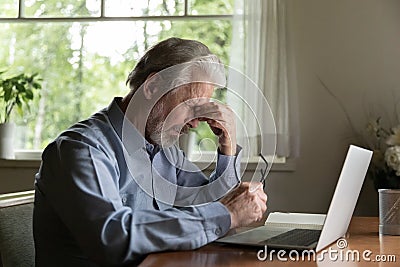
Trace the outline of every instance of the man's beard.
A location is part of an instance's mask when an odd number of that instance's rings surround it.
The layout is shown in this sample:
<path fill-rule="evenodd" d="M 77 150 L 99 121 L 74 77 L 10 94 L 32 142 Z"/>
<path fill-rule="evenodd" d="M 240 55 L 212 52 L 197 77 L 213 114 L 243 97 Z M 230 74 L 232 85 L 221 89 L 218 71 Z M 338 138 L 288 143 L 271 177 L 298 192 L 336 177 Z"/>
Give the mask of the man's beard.
<path fill-rule="evenodd" d="M 167 127 L 164 123 L 166 118 L 164 111 L 164 106 L 162 102 L 158 102 L 150 113 L 147 121 L 145 134 L 147 139 L 154 143 L 163 147 L 170 147 L 174 145 L 178 141 L 181 134 L 188 134 L 190 127 L 186 124 L 181 127 L 177 126 L 167 129 Z M 170 133 L 174 131 L 174 134 Z"/>

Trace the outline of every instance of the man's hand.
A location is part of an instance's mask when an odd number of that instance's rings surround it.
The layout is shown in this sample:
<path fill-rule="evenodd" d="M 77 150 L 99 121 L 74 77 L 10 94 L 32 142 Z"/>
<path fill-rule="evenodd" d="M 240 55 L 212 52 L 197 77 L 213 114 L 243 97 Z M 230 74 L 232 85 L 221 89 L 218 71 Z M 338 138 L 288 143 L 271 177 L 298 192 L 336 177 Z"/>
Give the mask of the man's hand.
<path fill-rule="evenodd" d="M 226 105 L 220 103 L 214 102 L 208 102 L 201 105 L 196 106 L 194 110 L 195 112 L 195 116 L 199 118 L 200 121 L 206 121 L 209 125 L 214 134 L 218 136 L 219 140 L 219 149 L 222 154 L 227 155 L 236 155 L 236 128 L 235 117 L 233 111 Z"/>
<path fill-rule="evenodd" d="M 231 229 L 242 226 L 246 226 L 253 222 L 262 220 L 263 215 L 267 209 L 266 203 L 267 201 L 267 196 L 263 190 L 263 187 L 261 183 L 255 183 L 243 182 L 239 187 L 230 193 L 219 201 L 226 206 L 230 213 L 231 217 Z M 250 193 L 250 189 L 255 190 L 251 192 Z M 253 189 L 257 188 L 256 190 Z"/>

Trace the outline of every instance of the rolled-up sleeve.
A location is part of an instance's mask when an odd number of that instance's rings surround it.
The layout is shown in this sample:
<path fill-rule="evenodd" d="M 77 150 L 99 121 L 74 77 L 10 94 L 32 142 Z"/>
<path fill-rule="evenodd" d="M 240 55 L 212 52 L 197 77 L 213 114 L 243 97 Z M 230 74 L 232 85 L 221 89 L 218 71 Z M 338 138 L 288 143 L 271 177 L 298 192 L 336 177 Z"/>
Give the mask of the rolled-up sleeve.
<path fill-rule="evenodd" d="M 164 250 L 179 250 L 194 249 L 204 245 L 224 235 L 230 229 L 230 216 L 228 211 L 219 201 L 196 207 L 172 208 L 161 211 L 157 210 L 134 210 L 123 205 L 119 194 L 118 183 L 119 171 L 114 160 L 97 145 L 82 141 L 65 138 L 59 138 L 44 151 L 41 170 L 38 176 L 36 185 L 75 239 L 82 250 L 89 258 L 102 265 L 121 264 L 129 262 L 141 255 Z"/>

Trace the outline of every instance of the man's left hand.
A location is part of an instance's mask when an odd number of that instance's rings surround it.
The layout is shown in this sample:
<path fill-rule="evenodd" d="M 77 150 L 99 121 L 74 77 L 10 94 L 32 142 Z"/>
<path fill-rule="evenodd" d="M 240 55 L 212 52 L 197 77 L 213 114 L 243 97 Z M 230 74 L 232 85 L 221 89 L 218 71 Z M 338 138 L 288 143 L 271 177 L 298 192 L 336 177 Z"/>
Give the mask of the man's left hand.
<path fill-rule="evenodd" d="M 219 149 L 222 154 L 227 155 L 236 155 L 236 128 L 235 117 L 233 111 L 226 105 L 220 103 L 214 102 L 207 102 L 194 108 L 195 116 L 199 118 L 200 121 L 206 121 L 209 125 L 214 134 L 218 136 L 219 140 Z"/>

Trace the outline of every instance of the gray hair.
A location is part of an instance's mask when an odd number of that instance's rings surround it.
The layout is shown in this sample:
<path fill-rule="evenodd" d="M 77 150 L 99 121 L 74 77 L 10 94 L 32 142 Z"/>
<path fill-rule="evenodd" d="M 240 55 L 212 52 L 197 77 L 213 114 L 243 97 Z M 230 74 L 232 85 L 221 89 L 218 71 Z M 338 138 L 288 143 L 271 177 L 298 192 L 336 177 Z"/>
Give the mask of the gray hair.
<path fill-rule="evenodd" d="M 207 76 L 210 82 L 221 85 L 221 83 L 225 84 L 224 68 L 217 56 L 211 53 L 207 46 L 195 40 L 188 40 L 177 38 L 169 38 L 155 45 L 147 51 L 130 73 L 125 84 L 128 84 L 130 89 L 134 92 L 139 88 L 152 73 L 158 73 L 173 66 L 182 65 L 172 71 L 175 77 L 171 78 L 172 72 L 165 71 L 166 76 L 161 79 L 170 81 L 168 86 L 175 88 L 180 85 L 184 85 L 197 80 L 202 77 L 196 77 L 200 73 Z"/>
<path fill-rule="evenodd" d="M 222 87 L 226 86 L 226 80 L 225 76 L 224 65 L 220 63 L 218 57 L 214 55 L 208 55 L 210 56 L 197 57 L 186 63 L 181 64 L 175 67 L 171 68 L 171 71 L 164 71 L 161 75 L 164 81 L 170 81 L 169 88 L 175 88 L 196 82 L 201 82 L 210 83 Z M 170 74 L 167 78 L 164 76 L 168 76 Z"/>

